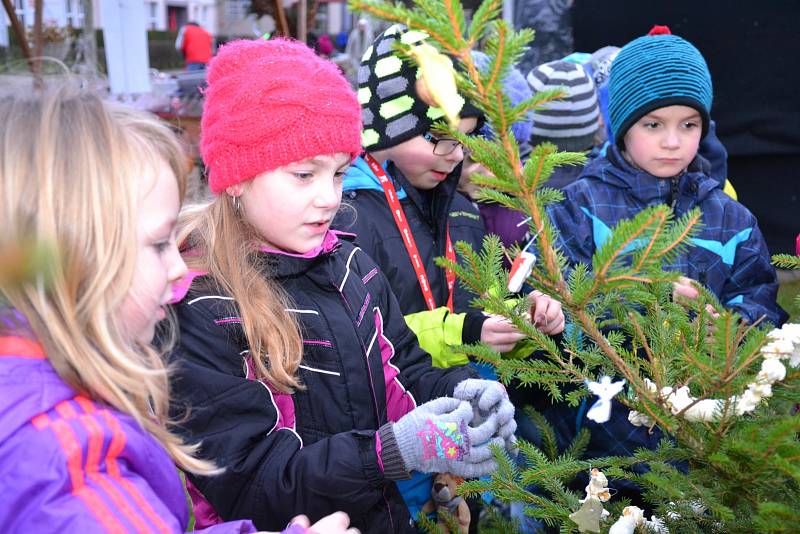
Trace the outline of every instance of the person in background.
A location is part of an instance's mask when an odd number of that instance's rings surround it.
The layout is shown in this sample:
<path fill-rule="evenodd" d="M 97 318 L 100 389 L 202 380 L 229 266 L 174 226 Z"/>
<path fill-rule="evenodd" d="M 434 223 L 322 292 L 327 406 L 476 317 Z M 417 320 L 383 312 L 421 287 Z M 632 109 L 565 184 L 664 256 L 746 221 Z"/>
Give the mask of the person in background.
<path fill-rule="evenodd" d="M 329 35 L 326 33 L 322 33 L 319 38 L 317 44 L 316 51 L 322 56 L 327 58 L 331 56 L 334 51 L 334 47 Z"/>
<path fill-rule="evenodd" d="M 350 67 L 347 74 L 354 79 L 364 54 L 375 38 L 369 18 L 362 17 L 357 20 L 356 26 L 352 29 L 347 38 L 344 53 L 349 57 Z"/>
<path fill-rule="evenodd" d="M 516 244 L 524 245 L 530 237 L 524 214 L 496 203 L 476 201 L 475 196 L 479 188 L 469 178 L 474 174 L 489 175 L 489 171 L 466 154 L 464 160 L 458 185 L 458 190 L 474 202 L 481 215 L 487 234 L 495 234 L 500 238 L 504 246 L 509 248 Z M 503 81 L 503 91 L 514 107 L 534 94 L 525 78 L 516 67 L 512 65 Z M 532 112 L 528 117 L 512 125 L 511 131 L 520 148 L 520 159 L 523 164 L 527 159 L 531 149 L 529 141 L 532 130 Z M 478 51 L 473 51 L 472 55 L 477 67 L 483 72 L 488 68 L 489 57 Z M 483 125 L 479 134 L 488 138 L 494 135 L 488 125 Z M 506 266 L 509 268 L 510 264 L 506 259 Z"/>
<path fill-rule="evenodd" d="M 600 127 L 598 120 L 599 110 L 594 86 L 591 79 L 580 65 L 565 61 L 554 61 L 538 66 L 529 73 L 526 80 L 516 68 L 512 68 L 503 82 L 503 90 L 513 106 L 543 90 L 562 88 L 566 93 L 565 97 L 544 105 L 542 109 L 532 111 L 531 119 L 512 124 L 512 132 L 520 145 L 521 159 L 525 160 L 532 146 L 545 142 L 554 143 L 559 151 L 591 152 L 595 136 Z M 524 245 L 531 238 L 525 215 L 497 204 L 484 202 L 477 204 L 488 233 L 497 234 L 505 246 Z M 555 167 L 553 173 L 544 186 L 560 189 L 575 180 L 583 170 L 583 166 L 564 166 Z M 469 175 L 476 173 L 486 174 L 486 170 L 467 156 L 463 167 L 459 189 L 471 198 L 477 188 L 469 180 Z M 479 66 L 486 61 L 481 53 L 474 53 Z M 484 127 L 483 135 L 492 134 Z"/>
<path fill-rule="evenodd" d="M 528 73 L 526 78 L 534 94 L 546 90 L 561 88 L 567 93 L 565 97 L 548 103 L 533 112 L 533 127 L 530 143 L 534 146 L 544 142 L 554 143 L 559 151 L 582 152 L 589 155 L 594 146 L 595 138 L 600 127 L 600 114 L 596 89 L 592 79 L 580 64 L 559 60 L 539 65 Z M 562 165 L 556 168 L 544 186 L 560 189 L 571 183 L 581 174 L 583 167 Z"/>
<path fill-rule="evenodd" d="M 205 69 L 213 54 L 213 36 L 196 22 L 187 22 L 179 31 L 175 44 L 175 49 L 183 54 L 186 71 L 196 71 Z"/>

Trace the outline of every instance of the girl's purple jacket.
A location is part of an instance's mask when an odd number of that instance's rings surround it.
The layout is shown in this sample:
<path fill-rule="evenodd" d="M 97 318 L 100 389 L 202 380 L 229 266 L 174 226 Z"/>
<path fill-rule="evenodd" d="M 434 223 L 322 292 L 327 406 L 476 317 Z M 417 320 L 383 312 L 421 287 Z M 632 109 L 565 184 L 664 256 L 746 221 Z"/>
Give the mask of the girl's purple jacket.
<path fill-rule="evenodd" d="M 78 394 L 61 380 L 37 343 L 27 338 L 6 335 L 0 338 L 0 492 L 0 530 L 7 532 L 76 532 L 83 534 L 102 532 L 184 532 L 190 520 L 187 503 L 177 469 L 163 448 L 129 416 Z M 247 533 L 256 532 L 250 520 L 217 525 L 205 531 L 214 534 Z"/>

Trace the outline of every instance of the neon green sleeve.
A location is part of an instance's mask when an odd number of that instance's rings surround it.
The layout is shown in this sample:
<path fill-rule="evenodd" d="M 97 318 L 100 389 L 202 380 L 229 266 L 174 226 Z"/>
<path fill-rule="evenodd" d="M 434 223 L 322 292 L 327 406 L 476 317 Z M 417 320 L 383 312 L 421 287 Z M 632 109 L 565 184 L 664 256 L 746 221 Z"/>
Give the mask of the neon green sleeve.
<path fill-rule="evenodd" d="M 410 329 L 415 333 L 422 348 L 431 355 L 434 366 L 444 368 L 460 365 L 465 365 L 469 362 L 468 357 L 464 354 L 453 352 L 450 347 L 462 344 L 462 333 L 466 313 L 453 314 L 445 307 L 440 307 L 433 310 L 427 310 L 405 315 L 406 322 Z"/>

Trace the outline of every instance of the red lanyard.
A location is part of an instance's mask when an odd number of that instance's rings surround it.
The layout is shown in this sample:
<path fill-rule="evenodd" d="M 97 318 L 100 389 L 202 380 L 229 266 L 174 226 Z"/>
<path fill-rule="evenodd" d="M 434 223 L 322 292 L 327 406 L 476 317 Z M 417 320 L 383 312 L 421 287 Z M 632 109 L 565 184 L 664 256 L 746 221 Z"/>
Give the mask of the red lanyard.
<path fill-rule="evenodd" d="M 369 154 L 365 154 L 365 159 L 373 172 L 377 177 L 382 186 L 396 225 L 403 239 L 404 244 L 417 277 L 420 288 L 429 310 L 433 310 L 437 307 L 416 243 L 405 216 L 404 211 L 397 197 L 396 189 L 379 163 Z M 448 290 L 448 298 L 447 307 L 453 313 L 453 297 L 455 282 L 455 272 L 449 268 L 445 271 Z M 446 258 L 453 262 L 457 261 L 450 236 L 449 223 L 446 227 Z"/>

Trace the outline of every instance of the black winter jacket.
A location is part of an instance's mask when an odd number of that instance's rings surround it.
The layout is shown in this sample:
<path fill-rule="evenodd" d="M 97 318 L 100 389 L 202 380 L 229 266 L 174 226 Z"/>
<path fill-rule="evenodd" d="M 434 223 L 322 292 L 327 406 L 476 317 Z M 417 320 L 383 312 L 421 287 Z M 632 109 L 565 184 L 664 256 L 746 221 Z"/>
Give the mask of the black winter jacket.
<path fill-rule="evenodd" d="M 394 421 L 421 403 L 437 397 L 451 395 L 456 384 L 474 374 L 467 368 L 433 369 L 430 358 L 417 344 L 382 273 L 363 251 L 329 233 L 320 254 L 312 258 L 271 253 L 272 273 L 290 296 L 303 333 L 304 353 L 298 376 L 306 388 L 291 395 L 279 394 L 254 379 L 235 300 L 216 291 L 209 277 L 196 278 L 186 296 L 175 307 L 180 326 L 180 341 L 171 358 L 176 366 L 173 385 L 177 411 L 189 406 L 189 416 L 180 429 L 190 442 L 201 442 L 202 456 L 213 460 L 226 471 L 217 477 L 189 477 L 223 518 L 251 518 L 260 529 L 281 530 L 294 515 L 305 513 L 314 521 L 339 509 L 349 513 L 353 525 L 366 533 L 413 532 L 407 510 L 395 484 L 384 477 L 376 451 L 376 429 L 389 421 Z"/>
<path fill-rule="evenodd" d="M 379 182 L 362 158 L 358 158 L 345 176 L 343 201 L 355 208 L 355 217 L 345 209 L 334 223 L 338 229 L 355 233 L 357 245 L 373 258 L 383 271 L 397 297 L 404 315 L 428 310 L 400 232 L 397 227 Z M 479 214 L 470 201 L 456 190 L 461 169 L 460 165 L 425 198 L 407 180 L 391 161 L 386 164 L 387 175 L 392 178 L 424 265 L 437 306 L 447 305 L 448 290 L 444 270 L 435 264 L 435 258 L 446 256 L 446 227 L 448 223 L 452 242 L 464 241 L 477 251 L 481 250 L 485 229 Z M 479 312 L 469 304 L 475 296 L 457 280 L 453 300 L 455 313 L 471 312 L 479 316 Z M 479 330 L 482 320 L 477 325 Z"/>

